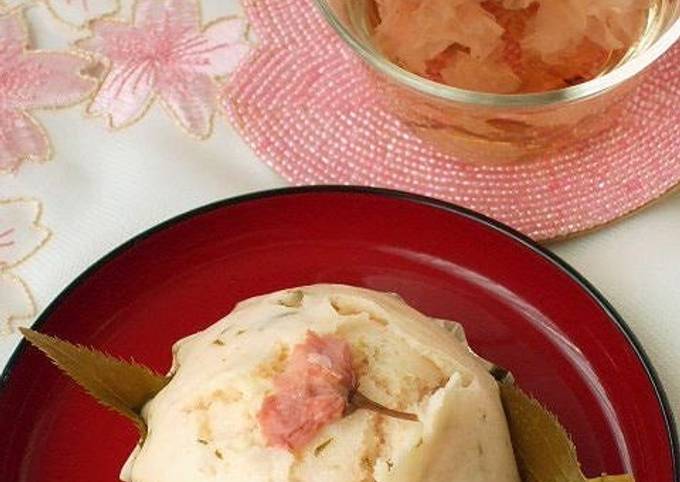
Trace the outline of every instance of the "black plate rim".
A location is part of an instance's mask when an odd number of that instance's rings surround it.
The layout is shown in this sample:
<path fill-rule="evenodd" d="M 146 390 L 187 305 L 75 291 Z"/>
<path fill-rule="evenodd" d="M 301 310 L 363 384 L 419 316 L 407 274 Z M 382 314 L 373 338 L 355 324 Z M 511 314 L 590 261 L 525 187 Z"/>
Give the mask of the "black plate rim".
<path fill-rule="evenodd" d="M 523 234 L 499 221 L 477 212 L 454 204 L 429 197 L 402 191 L 383 188 L 347 185 L 313 185 L 307 186 L 288 187 L 259 191 L 215 201 L 172 217 L 151 227 L 118 246 L 95 262 L 79 275 L 65 288 L 54 299 L 42 312 L 31 327 L 35 329 L 40 328 L 64 299 L 82 283 L 104 265 L 133 246 L 160 231 L 199 215 L 226 207 L 254 201 L 292 195 L 326 193 L 341 193 L 372 195 L 406 201 L 431 207 L 466 217 L 508 237 L 548 261 L 565 274 L 595 301 L 619 330 L 633 350 L 646 372 L 657 399 L 661 413 L 664 418 L 671 451 L 675 482 L 680 482 L 680 440 L 669 400 L 656 371 L 641 343 L 626 322 L 599 290 L 574 268 L 558 256 Z M 22 339 L 10 357 L 0 376 L 0 395 L 8 384 L 12 370 L 27 347 L 27 341 Z"/>

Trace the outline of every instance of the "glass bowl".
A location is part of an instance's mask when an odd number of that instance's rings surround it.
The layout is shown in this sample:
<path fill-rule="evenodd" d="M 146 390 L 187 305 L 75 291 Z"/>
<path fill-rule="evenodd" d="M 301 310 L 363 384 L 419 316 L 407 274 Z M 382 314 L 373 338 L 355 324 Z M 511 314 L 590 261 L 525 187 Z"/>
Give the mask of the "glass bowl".
<path fill-rule="evenodd" d="M 365 61 L 367 73 L 374 82 L 376 93 L 394 114 L 419 137 L 433 144 L 439 150 L 465 161 L 481 164 L 503 164 L 526 160 L 586 139 L 620 122 L 626 115 L 625 101 L 643 78 L 642 74 L 680 38 L 680 0 L 661 0 L 654 4 L 653 22 L 649 22 L 640 40 L 618 65 L 602 75 L 584 83 L 557 90 L 525 94 L 493 94 L 460 89 L 434 82 L 403 69 L 390 61 L 372 44 L 366 12 L 371 0 L 315 0 L 325 19 L 351 49 Z"/>

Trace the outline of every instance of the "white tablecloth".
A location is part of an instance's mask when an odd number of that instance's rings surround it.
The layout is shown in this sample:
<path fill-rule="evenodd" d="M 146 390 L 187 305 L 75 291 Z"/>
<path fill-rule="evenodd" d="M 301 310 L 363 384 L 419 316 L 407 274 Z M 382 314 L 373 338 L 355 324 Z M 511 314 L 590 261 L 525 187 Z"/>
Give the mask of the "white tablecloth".
<path fill-rule="evenodd" d="M 0 197 L 37 197 L 44 205 L 43 223 L 53 231 L 53 237 L 39 252 L 15 270 L 30 286 L 39 309 L 43 309 L 65 286 L 97 259 L 132 236 L 169 217 L 212 201 L 252 191 L 284 186 L 285 182 L 257 159 L 224 119 L 218 119 L 213 136 L 205 142 L 196 141 L 183 134 L 159 107 L 155 105 L 141 122 L 123 131 L 109 132 L 100 120 L 83 118 L 81 107 L 55 112 L 40 112 L 36 116 L 50 132 L 56 156 L 46 164 L 26 163 L 15 176 L 0 176 Z M 680 361 L 680 197 L 678 193 L 633 217 L 586 236 L 552 245 L 552 249 L 582 273 L 605 295 L 628 322 L 645 347 L 664 384 L 677 417 L 680 413 L 680 379 L 676 371 Z M 18 335 L 0 338 L 0 368 L 4 365 L 17 342 Z M 217 0 L 206 0 L 206 16 L 229 11 Z M 48 46 L 64 46 L 63 38 L 39 34 L 36 38 Z M 29 16 L 38 31 L 47 14 L 39 8 Z"/>

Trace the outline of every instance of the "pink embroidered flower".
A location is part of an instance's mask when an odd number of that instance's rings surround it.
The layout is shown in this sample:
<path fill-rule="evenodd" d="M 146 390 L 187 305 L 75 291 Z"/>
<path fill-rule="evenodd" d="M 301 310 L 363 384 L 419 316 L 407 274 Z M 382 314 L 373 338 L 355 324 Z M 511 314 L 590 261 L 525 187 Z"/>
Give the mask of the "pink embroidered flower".
<path fill-rule="evenodd" d="M 28 36 L 19 10 L 5 15 L 0 15 L 0 171 L 11 171 L 16 169 L 23 160 L 46 160 L 50 154 L 49 142 L 43 129 L 27 112 L 33 109 L 66 107 L 81 101 L 93 91 L 94 81 L 81 75 L 80 71 L 88 65 L 88 60 L 74 54 L 59 52 L 36 52 L 27 50 Z"/>
<path fill-rule="evenodd" d="M 24 282 L 9 270 L 28 258 L 44 245 L 50 235 L 49 230 L 40 224 L 41 206 L 37 201 L 27 200 L 0 200 L 0 335 L 11 332 L 14 320 L 30 318 L 35 313 L 34 303 Z"/>
<path fill-rule="evenodd" d="M 92 37 L 79 41 L 78 46 L 107 58 L 110 68 L 88 110 L 90 114 L 107 116 L 111 127 L 120 128 L 131 124 L 142 117 L 157 95 L 161 103 L 189 134 L 202 139 L 209 136 L 218 101 L 219 86 L 216 79 L 233 71 L 250 48 L 244 41 L 245 21 L 234 18 L 223 18 L 210 23 L 202 31 L 199 4 L 193 0 L 139 0 L 134 7 L 132 24 L 109 19 L 101 19 L 92 23 Z"/>

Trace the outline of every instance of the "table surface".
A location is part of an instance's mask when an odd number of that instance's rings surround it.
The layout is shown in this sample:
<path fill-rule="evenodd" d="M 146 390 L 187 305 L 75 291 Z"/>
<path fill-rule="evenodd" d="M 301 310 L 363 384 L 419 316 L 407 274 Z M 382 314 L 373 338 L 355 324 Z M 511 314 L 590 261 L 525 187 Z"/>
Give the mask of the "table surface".
<path fill-rule="evenodd" d="M 101 121 L 83 118 L 82 106 L 62 111 L 40 112 L 35 115 L 49 132 L 56 155 L 46 164 L 26 163 L 16 175 L 0 176 L 0 198 L 35 197 L 44 204 L 43 223 L 52 230 L 53 236 L 43 249 L 14 270 L 30 287 L 40 311 L 69 283 L 96 260 L 132 236 L 172 216 L 212 201 L 253 191 L 285 186 L 285 182 L 257 158 L 224 119 L 218 119 L 213 137 L 205 141 L 196 141 L 183 134 L 158 106 L 154 106 L 142 121 L 122 131 L 109 132 Z M 581 272 L 604 294 L 627 321 L 641 341 L 658 372 L 680 422 L 680 378 L 674 372 L 680 361 L 680 193 L 670 196 L 632 217 L 582 237 L 550 245 L 551 249 Z M 17 334 L 0 338 L 0 367 L 4 365 L 19 340 Z M 34 28 L 48 21 L 43 8 L 29 14 Z M 205 0 L 206 18 L 214 12 L 225 13 L 219 1 Z M 36 40 L 49 46 L 61 44 L 48 35 L 38 34 Z"/>

